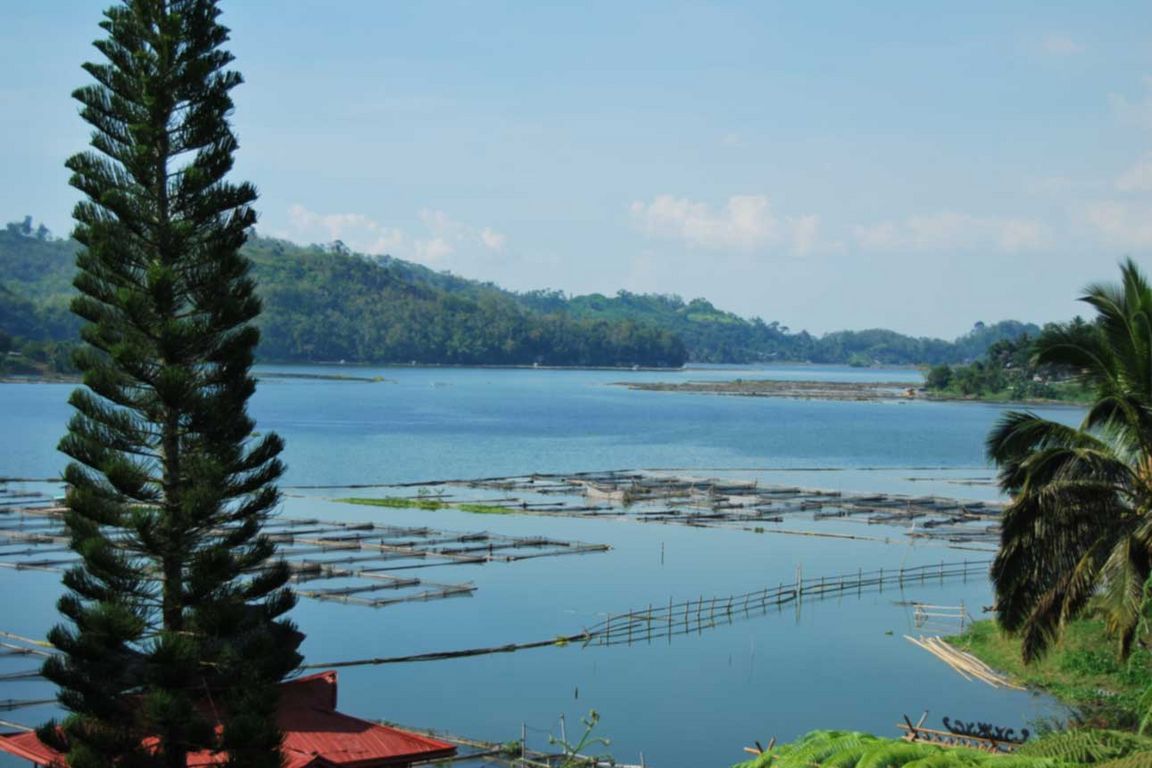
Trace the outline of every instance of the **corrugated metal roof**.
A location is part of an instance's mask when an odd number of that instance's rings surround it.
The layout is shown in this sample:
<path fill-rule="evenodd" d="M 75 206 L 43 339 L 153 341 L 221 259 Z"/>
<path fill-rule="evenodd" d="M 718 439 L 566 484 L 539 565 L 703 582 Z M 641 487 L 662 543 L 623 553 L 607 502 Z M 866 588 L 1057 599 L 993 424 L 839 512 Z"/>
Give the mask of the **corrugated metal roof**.
<path fill-rule="evenodd" d="M 394 728 L 377 724 L 337 712 L 337 672 L 326 672 L 284 683 L 282 687 L 278 723 L 284 735 L 282 747 L 287 768 L 307 768 L 317 763 L 353 768 L 402 765 L 419 760 L 428 760 L 453 755 L 457 749 L 451 744 Z M 63 756 L 42 743 L 33 733 L 0 734 L 0 751 L 44 765 L 64 765 Z M 206 751 L 188 754 L 188 768 L 205 768 L 226 762 L 226 754 Z"/>
<path fill-rule="evenodd" d="M 401 730 L 369 722 L 337 712 L 337 672 L 326 672 L 284 684 L 279 722 L 284 735 L 283 747 L 286 757 L 309 755 L 339 765 L 360 768 L 444 757 L 456 752 L 453 745 Z"/>
<path fill-rule="evenodd" d="M 0 734 L 0 749 L 19 758 L 25 759 L 41 765 L 64 765 L 63 756 L 42 743 L 33 732 L 20 732 L 22 733 Z"/>

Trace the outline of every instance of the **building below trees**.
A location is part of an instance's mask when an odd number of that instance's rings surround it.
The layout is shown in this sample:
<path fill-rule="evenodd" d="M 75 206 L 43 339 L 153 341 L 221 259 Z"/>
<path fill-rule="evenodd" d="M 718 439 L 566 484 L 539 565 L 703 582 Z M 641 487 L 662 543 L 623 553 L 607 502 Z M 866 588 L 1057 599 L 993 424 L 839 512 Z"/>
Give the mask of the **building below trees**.
<path fill-rule="evenodd" d="M 281 684 L 277 722 L 283 734 L 284 768 L 339 768 L 345 766 L 360 768 L 393 768 L 453 756 L 457 750 L 453 745 L 413 733 L 359 719 L 337 711 L 337 672 L 331 671 L 302 678 Z M 34 732 L 21 733 L 0 734 L 0 751 L 48 768 L 65 768 L 65 755 L 42 743 Z M 228 753 L 203 751 L 187 754 L 187 768 L 203 768 L 228 764 Z M 200 702 L 205 711 L 212 707 L 208 702 Z M 148 739 L 143 746 L 148 747 L 156 739 Z"/>

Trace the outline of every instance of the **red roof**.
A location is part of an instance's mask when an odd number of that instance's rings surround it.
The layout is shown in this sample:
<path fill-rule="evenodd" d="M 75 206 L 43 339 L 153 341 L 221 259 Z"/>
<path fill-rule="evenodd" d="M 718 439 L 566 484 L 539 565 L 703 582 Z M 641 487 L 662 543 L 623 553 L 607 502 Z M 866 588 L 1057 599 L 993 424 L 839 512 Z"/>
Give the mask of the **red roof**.
<path fill-rule="evenodd" d="M 450 744 L 398 729 L 366 721 L 337 712 L 337 672 L 331 671 L 283 683 L 277 721 L 283 734 L 282 750 L 286 768 L 316 768 L 334 766 L 341 768 L 375 768 L 379 766 L 401 766 L 417 761 L 430 760 L 454 755 L 456 748 Z M 43 765 L 64 766 L 64 756 L 41 742 L 34 733 L 0 734 L 0 751 Z M 206 751 L 188 754 L 188 768 L 215 766 L 225 762 L 225 754 Z"/>

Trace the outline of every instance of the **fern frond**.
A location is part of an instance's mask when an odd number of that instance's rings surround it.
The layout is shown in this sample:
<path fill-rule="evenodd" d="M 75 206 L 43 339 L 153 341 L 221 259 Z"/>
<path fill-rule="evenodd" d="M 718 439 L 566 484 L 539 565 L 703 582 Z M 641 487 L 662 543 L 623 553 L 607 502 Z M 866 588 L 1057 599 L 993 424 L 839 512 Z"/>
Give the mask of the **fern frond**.
<path fill-rule="evenodd" d="M 1152 739 L 1125 732 L 1097 729 L 1080 729 L 1054 733 L 1023 745 L 1015 752 L 1016 756 L 1050 757 L 1066 763 L 1089 764 L 1103 763 L 1127 757 L 1136 753 L 1152 751 Z"/>
<path fill-rule="evenodd" d="M 888 741 L 880 744 L 874 749 L 869 751 L 857 764 L 856 768 L 901 768 L 906 764 L 936 755 L 943 751 L 942 747 L 926 744 L 901 741 Z"/>
<path fill-rule="evenodd" d="M 1142 751 L 1133 753 L 1124 757 L 1104 762 L 1098 764 L 1098 768 L 1152 768 L 1152 751 Z"/>

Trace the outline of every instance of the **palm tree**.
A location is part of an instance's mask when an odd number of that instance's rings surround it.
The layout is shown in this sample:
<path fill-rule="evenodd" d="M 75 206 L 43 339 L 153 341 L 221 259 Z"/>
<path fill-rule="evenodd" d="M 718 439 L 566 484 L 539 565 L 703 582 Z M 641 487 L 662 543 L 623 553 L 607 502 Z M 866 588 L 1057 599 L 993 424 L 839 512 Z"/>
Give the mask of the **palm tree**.
<path fill-rule="evenodd" d="M 1013 499 L 1003 515 L 1000 549 L 992 568 L 998 620 L 1003 628 L 1022 637 L 1023 656 L 1027 662 L 1043 654 L 1058 637 L 1064 622 L 1078 615 L 1097 596 L 1111 633 L 1118 639 L 1120 656 L 1127 656 L 1140 630 L 1142 613 L 1148 601 L 1152 563 L 1152 288 L 1132 260 L 1123 262 L 1121 285 L 1091 285 L 1081 300 L 1094 307 L 1097 321 L 1049 328 L 1036 342 L 1035 362 L 1074 370 L 1095 396 L 1078 428 L 1025 412 L 1006 413 L 987 438 L 987 453 L 999 468 L 999 484 Z"/>

